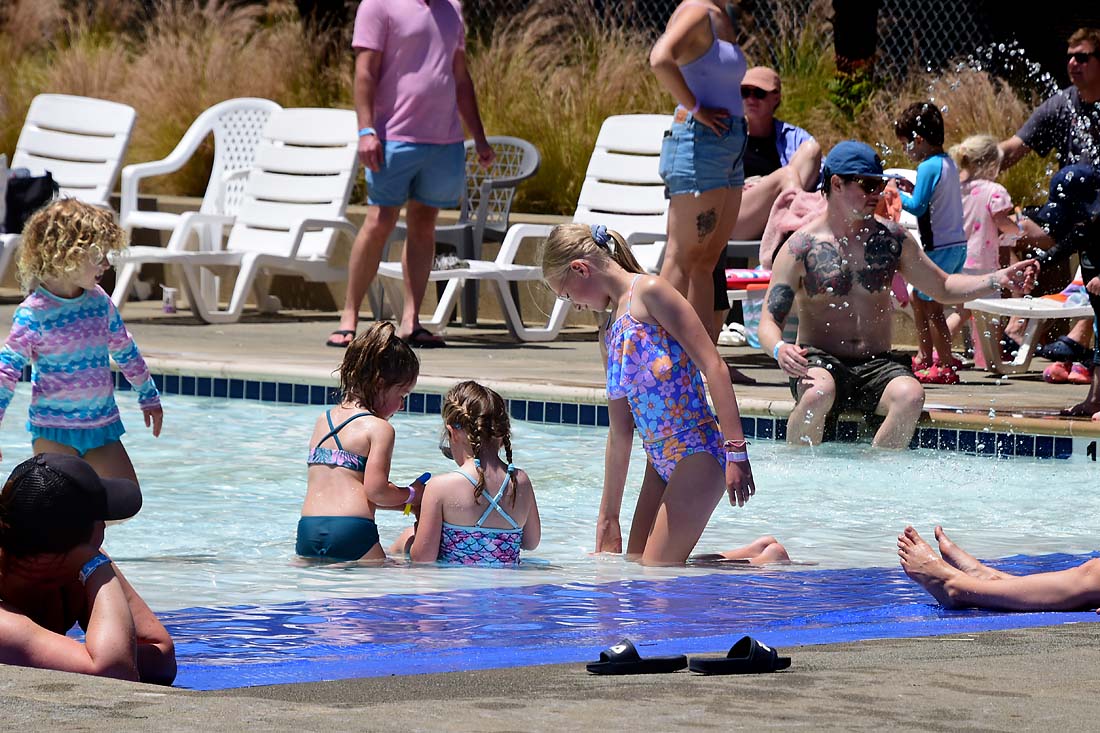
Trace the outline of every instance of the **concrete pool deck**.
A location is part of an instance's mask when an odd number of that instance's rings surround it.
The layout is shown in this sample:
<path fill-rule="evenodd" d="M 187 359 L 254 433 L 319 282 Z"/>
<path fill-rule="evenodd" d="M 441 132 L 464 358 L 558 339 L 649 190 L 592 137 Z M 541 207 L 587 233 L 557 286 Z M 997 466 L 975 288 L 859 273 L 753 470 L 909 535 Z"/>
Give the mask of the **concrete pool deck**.
<path fill-rule="evenodd" d="M 622 730 L 646 727 L 651 730 L 756 728 L 986 730 L 1095 727 L 1095 690 L 1100 671 L 1100 623 L 940 637 L 882 640 L 782 649 L 795 659 L 790 671 L 773 675 L 702 678 L 684 672 L 650 677 L 591 677 L 578 665 L 555 665 L 445 674 L 392 677 L 205 692 L 170 690 L 53 672 L 0 666 L 0 696 L 10 728 L 64 727 L 68 730 L 333 730 Z M 271 317 L 248 314 L 241 324 L 202 326 L 186 313 L 160 315 L 159 303 L 134 303 L 123 314 L 147 359 L 159 370 L 225 375 L 289 375 L 317 384 L 331 383 L 343 351 L 322 345 L 337 321 L 334 313 L 289 313 Z M 602 372 L 593 327 L 570 327 L 558 341 L 546 344 L 516 344 L 498 324 L 474 329 L 450 328 L 447 349 L 421 350 L 423 389 L 441 389 L 458 379 L 471 378 L 492 382 L 510 396 L 536 396 L 597 402 L 602 398 Z M 979 371 L 963 371 L 963 385 L 928 389 L 928 404 L 945 406 L 931 414 L 939 422 L 957 421 L 980 428 L 993 425 L 1053 434 L 1100 435 L 1094 423 L 1053 418 L 1054 412 L 1083 398 L 1086 387 L 1043 384 L 1039 360 L 1033 373 L 1001 380 Z M 748 348 L 723 348 L 722 352 L 760 384 L 736 388 L 744 412 L 781 415 L 791 404 L 785 381 L 769 358 Z M 15 301 L 0 307 L 0 318 L 9 320 Z M 724 649 L 698 649 L 690 652 L 725 653 Z"/>
<path fill-rule="evenodd" d="M 389 677 L 203 692 L 170 689 L 56 672 L 0 666 L 0 698 L 8 728 L 113 731 L 238 730 L 491 731 L 716 730 L 747 729 L 997 731 L 1044 730 L 1093 730 L 1096 725 L 1095 692 L 1100 673 L 1100 624 L 1084 624 L 962 635 L 784 648 L 794 661 L 790 670 L 768 675 L 702 677 L 686 672 L 649 676 L 599 677 L 586 674 L 582 665 L 553 665 L 458 673 Z"/>

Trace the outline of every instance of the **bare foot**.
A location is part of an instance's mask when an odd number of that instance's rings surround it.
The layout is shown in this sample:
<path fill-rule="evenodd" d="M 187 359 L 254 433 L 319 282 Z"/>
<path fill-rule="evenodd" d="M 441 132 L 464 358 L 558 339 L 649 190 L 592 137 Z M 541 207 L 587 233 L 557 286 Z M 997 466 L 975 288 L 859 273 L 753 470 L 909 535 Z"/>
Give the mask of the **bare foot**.
<path fill-rule="evenodd" d="M 718 556 L 730 561 L 747 561 L 753 564 L 784 563 L 790 563 L 790 558 L 785 548 L 775 537 L 769 535 L 758 538 L 748 545 L 719 553 Z"/>
<path fill-rule="evenodd" d="M 946 583 L 954 576 L 961 574 L 961 571 L 944 562 L 912 526 L 908 526 L 897 539 L 898 551 L 901 565 L 905 573 L 932 595 L 946 608 L 956 607 L 946 587 Z"/>
<path fill-rule="evenodd" d="M 1100 404 L 1085 401 L 1060 411 L 1060 416 L 1073 417 L 1089 417 L 1095 420 L 1097 419 L 1097 414 L 1100 414 Z"/>
<path fill-rule="evenodd" d="M 946 534 L 939 524 L 934 529 L 935 536 L 938 541 L 939 550 L 944 560 L 949 564 L 970 576 L 981 579 L 991 580 L 1003 578 L 1004 574 L 987 566 L 953 542 Z"/>

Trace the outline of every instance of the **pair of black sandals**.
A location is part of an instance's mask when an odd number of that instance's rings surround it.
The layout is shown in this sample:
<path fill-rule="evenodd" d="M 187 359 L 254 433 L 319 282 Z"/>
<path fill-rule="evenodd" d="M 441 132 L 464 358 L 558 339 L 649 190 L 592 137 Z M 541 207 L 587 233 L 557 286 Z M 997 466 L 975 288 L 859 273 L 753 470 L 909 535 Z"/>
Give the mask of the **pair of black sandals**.
<path fill-rule="evenodd" d="M 691 671 L 706 675 L 751 674 L 780 671 L 791 666 L 791 657 L 781 657 L 776 650 L 748 636 L 744 636 L 733 645 L 726 657 L 692 657 L 690 662 L 685 655 L 664 656 L 643 658 L 629 639 L 624 639 L 600 653 L 600 660 L 586 665 L 588 673 L 606 675 L 623 675 L 669 673 L 687 668 Z"/>

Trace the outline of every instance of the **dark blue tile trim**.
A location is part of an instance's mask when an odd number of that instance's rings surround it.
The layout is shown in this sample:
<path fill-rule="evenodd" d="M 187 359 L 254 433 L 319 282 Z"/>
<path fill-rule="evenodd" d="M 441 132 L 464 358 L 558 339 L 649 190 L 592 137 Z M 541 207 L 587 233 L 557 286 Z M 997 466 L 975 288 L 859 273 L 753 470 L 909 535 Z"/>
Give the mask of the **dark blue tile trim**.
<path fill-rule="evenodd" d="M 340 403 L 341 393 L 334 387 L 283 382 L 154 373 L 153 379 L 161 393 L 317 405 L 331 405 Z M 1049 458 L 1066 459 L 1073 455 L 1073 439 L 1063 437 L 924 427 L 916 430 L 909 447 L 1000 457 Z M 609 423 L 608 407 L 604 405 L 536 400 L 512 399 L 507 402 L 512 419 L 547 423 L 606 427 Z M 742 416 L 742 428 L 746 438 L 781 441 L 786 439 L 786 421 L 765 416 Z M 412 393 L 407 397 L 403 410 L 424 414 L 440 414 L 443 395 L 436 393 Z M 848 442 L 859 441 L 860 423 L 841 419 L 825 438 Z M 115 371 L 116 388 L 121 391 L 133 389 L 121 374 Z M 25 370 L 24 378 L 29 380 L 29 371 Z"/>

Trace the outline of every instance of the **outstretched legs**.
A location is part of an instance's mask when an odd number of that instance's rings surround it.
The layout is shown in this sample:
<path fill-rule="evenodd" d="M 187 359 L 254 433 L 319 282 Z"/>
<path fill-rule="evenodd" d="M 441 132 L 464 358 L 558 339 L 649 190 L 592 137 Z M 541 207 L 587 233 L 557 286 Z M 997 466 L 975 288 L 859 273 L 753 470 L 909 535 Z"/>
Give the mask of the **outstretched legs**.
<path fill-rule="evenodd" d="M 940 527 L 936 528 L 943 558 L 910 526 L 897 538 L 898 552 L 902 567 L 906 574 L 936 598 L 944 607 L 953 608 L 970 606 L 991 609 L 1025 611 L 1064 611 L 1094 608 L 1100 605 L 1100 559 L 1093 559 L 1068 570 L 1017 576 L 993 570 L 983 565 L 948 539 Z"/>

